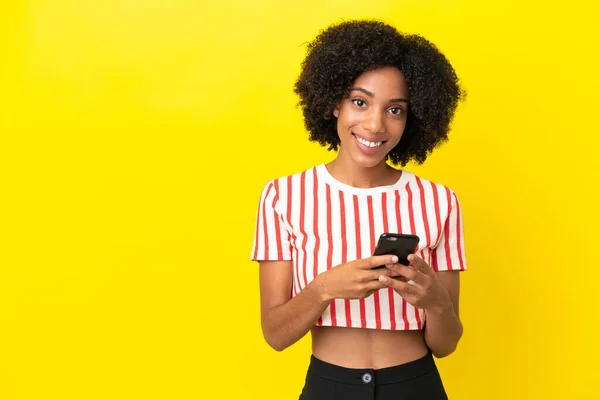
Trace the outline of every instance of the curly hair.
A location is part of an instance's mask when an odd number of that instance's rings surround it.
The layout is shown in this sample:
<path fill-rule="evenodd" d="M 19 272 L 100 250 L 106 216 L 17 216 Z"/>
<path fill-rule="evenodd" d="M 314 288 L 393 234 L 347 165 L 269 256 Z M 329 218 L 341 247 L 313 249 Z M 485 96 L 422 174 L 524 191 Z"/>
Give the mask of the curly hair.
<path fill-rule="evenodd" d="M 332 113 L 336 105 L 347 96 L 353 83 L 362 73 L 384 66 L 395 66 L 403 73 L 408 85 L 409 101 L 407 123 L 400 142 L 387 156 L 392 164 L 406 165 L 411 160 L 421 165 L 438 145 L 448 140 L 448 131 L 458 103 L 467 94 L 460 86 L 456 73 L 446 57 L 431 43 L 419 35 L 404 35 L 391 26 L 380 21 L 360 20 L 344 22 L 331 26 L 322 32 L 309 44 L 300 75 L 294 86 L 294 91 L 300 98 L 298 105 L 302 108 L 305 126 L 309 133 L 311 141 L 315 141 L 331 150 L 337 150 L 340 143 L 337 131 L 337 121 Z"/>

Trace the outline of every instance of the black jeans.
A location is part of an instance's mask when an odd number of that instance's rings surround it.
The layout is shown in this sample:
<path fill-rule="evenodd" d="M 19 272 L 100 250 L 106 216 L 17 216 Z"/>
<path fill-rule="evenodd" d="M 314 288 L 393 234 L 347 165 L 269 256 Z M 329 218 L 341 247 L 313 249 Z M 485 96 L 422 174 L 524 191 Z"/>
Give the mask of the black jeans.
<path fill-rule="evenodd" d="M 312 355 L 308 370 L 305 385 L 300 396 L 299 400 L 447 400 L 447 396 L 431 352 L 429 352 L 425 357 L 405 364 L 381 369 L 350 369 L 323 362 Z"/>

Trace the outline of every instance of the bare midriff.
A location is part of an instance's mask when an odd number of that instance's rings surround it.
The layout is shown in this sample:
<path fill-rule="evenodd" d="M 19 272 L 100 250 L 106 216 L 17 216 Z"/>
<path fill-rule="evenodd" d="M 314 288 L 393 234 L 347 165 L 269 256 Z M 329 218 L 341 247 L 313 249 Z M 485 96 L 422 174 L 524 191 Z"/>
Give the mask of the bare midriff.
<path fill-rule="evenodd" d="M 428 351 L 422 330 L 400 331 L 366 329 L 339 327 L 315 327 L 311 329 L 312 339 L 312 352 L 317 359 L 332 364 L 348 368 L 360 368 L 379 369 L 407 363 L 424 357 Z"/>

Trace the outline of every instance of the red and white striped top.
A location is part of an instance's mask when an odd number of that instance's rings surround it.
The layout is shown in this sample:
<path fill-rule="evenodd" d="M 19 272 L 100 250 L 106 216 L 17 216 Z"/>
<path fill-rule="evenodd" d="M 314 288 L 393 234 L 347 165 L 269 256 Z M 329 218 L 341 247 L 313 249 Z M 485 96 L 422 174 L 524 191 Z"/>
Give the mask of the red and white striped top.
<path fill-rule="evenodd" d="M 325 165 L 321 164 L 298 174 L 269 181 L 262 191 L 251 258 L 256 261 L 267 260 L 291 260 L 293 264 L 292 296 L 296 295 L 318 275 L 335 266 L 372 255 L 380 234 L 385 232 L 416 234 L 421 239 L 416 253 L 437 271 L 466 270 L 461 209 L 456 194 L 445 186 L 424 180 L 409 172 L 403 171 L 399 180 L 394 185 L 371 188 L 358 188 L 343 184 L 330 175 Z M 423 329 L 425 312 L 412 306 L 390 288 L 384 288 L 363 299 L 335 299 L 316 322 L 320 326 L 337 326 L 395 330 Z"/>

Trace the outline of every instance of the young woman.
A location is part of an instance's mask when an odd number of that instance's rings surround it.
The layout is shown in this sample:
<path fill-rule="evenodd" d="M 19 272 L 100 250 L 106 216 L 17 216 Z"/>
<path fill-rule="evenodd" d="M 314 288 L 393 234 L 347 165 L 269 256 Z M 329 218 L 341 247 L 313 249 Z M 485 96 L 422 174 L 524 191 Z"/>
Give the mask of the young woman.
<path fill-rule="evenodd" d="M 260 263 L 260 287 L 263 334 L 269 345 L 281 352 L 311 331 L 312 354 L 301 399 L 447 399 L 433 356 L 444 357 L 454 352 L 463 333 L 459 315 L 459 272 L 466 269 L 461 210 L 456 194 L 448 188 L 389 165 L 403 165 L 412 160 L 421 164 L 436 146 L 446 140 L 456 107 L 464 95 L 452 66 L 433 44 L 417 35 L 402 35 L 395 28 L 378 21 L 351 21 L 332 26 L 320 33 L 310 46 L 294 91 L 299 95 L 309 139 L 338 152 L 334 161 L 316 166 L 294 175 L 268 181 L 261 195 L 252 258 Z M 381 233 L 416 234 L 420 239 L 417 250 L 410 256 L 408 265 L 401 265 L 393 255 L 371 256 Z"/>

